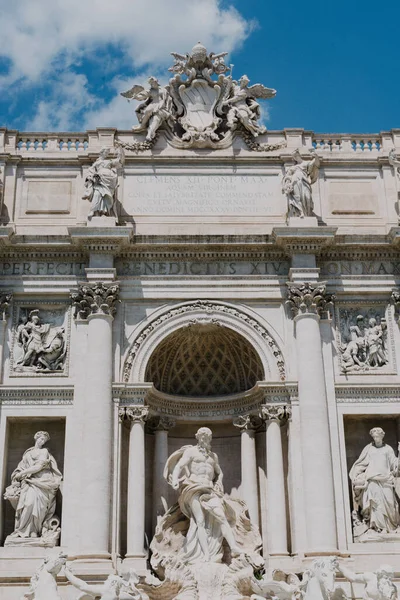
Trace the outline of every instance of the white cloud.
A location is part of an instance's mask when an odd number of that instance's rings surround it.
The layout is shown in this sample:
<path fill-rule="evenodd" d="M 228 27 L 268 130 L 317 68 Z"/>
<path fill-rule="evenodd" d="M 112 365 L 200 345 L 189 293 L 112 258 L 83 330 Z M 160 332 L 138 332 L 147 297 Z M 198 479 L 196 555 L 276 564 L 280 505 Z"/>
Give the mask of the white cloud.
<path fill-rule="evenodd" d="M 147 64 L 166 63 L 170 51 L 188 51 L 198 39 L 215 51 L 231 50 L 245 39 L 251 26 L 233 7 L 223 8 L 220 0 L 115 0 L 108 2 L 101 0 L 42 0 L 18 1 L 0 0 L 2 18 L 0 22 L 0 38 L 2 42 L 2 55 L 10 59 L 12 65 L 11 76 L 15 79 L 24 77 L 32 81 L 36 80 L 45 72 L 58 67 L 70 64 L 86 52 L 94 51 L 101 44 L 117 44 L 131 60 L 134 68 L 140 68 Z"/>
<path fill-rule="evenodd" d="M 187 52 L 199 40 L 212 51 L 231 51 L 239 46 L 251 31 L 253 24 L 247 21 L 231 6 L 221 0 L 114 0 L 110 2 L 102 0 L 18 0 L 14 2 L 0 0 L 2 18 L 0 22 L 1 55 L 10 61 L 10 69 L 7 75 L 0 76 L 0 84 L 6 93 L 17 94 L 19 90 L 29 88 L 40 90 L 43 83 L 51 83 L 51 91 L 37 105 L 36 113 L 27 125 L 32 130 L 46 129 L 59 130 L 81 127 L 110 126 L 129 129 L 135 122 L 134 106 L 118 95 L 120 91 L 131 87 L 133 78 L 117 87 L 116 81 L 109 83 L 115 90 L 115 97 L 107 103 L 98 95 L 89 90 L 90 74 L 82 68 L 86 75 L 76 74 L 75 65 L 83 63 L 86 55 L 100 60 L 109 44 L 120 49 L 121 72 L 130 64 L 132 71 L 165 72 L 171 60 L 170 51 Z M 110 59 L 114 59 L 116 53 L 111 51 L 109 57 L 104 58 L 104 74 L 108 72 Z"/>

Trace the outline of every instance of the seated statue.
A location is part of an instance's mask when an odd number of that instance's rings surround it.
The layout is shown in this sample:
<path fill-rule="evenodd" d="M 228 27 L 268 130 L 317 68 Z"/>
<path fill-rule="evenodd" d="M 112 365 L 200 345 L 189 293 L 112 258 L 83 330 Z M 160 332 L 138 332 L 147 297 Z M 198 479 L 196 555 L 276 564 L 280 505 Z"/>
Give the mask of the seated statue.
<path fill-rule="evenodd" d="M 169 457 L 163 475 L 173 488 L 179 491 L 178 503 L 171 507 L 160 520 L 151 544 L 153 569 L 159 570 L 171 559 L 188 564 L 199 562 L 212 562 L 216 563 L 227 562 L 226 556 L 230 554 L 230 559 L 241 554 L 257 554 L 261 545 L 261 539 L 257 528 L 250 523 L 246 505 L 243 501 L 229 497 L 223 490 L 222 480 L 223 476 L 217 456 L 211 449 L 212 431 L 206 427 L 201 427 L 196 434 L 197 446 L 184 446 Z"/>

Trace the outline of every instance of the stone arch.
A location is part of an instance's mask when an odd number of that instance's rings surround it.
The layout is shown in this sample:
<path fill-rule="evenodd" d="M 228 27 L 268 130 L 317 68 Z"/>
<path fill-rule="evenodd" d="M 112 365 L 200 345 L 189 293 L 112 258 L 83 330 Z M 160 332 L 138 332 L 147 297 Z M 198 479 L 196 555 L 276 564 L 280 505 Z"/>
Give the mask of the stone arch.
<path fill-rule="evenodd" d="M 246 307 L 219 301 L 201 300 L 182 302 L 174 306 L 163 307 L 154 313 L 137 327 L 133 334 L 133 341 L 125 356 L 122 377 L 123 381 L 137 383 L 146 381 L 146 369 L 150 359 L 156 349 L 169 335 L 183 327 L 194 325 L 222 326 L 243 337 L 253 349 L 259 358 L 264 374 L 264 379 L 271 381 L 284 381 L 286 373 L 284 357 L 281 350 L 274 337 L 264 323 L 262 318 Z"/>

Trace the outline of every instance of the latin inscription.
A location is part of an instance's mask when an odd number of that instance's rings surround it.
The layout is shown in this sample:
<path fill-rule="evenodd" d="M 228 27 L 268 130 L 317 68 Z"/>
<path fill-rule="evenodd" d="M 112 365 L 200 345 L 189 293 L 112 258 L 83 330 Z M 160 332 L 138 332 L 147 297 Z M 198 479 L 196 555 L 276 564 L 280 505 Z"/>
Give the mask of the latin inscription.
<path fill-rule="evenodd" d="M 344 276 L 371 275 L 400 275 L 400 261 L 336 261 L 334 262 L 326 262 L 321 264 L 321 275 L 331 278 Z"/>
<path fill-rule="evenodd" d="M 278 175 L 156 175 L 145 175 L 127 175 L 125 184 L 124 199 L 124 207 L 127 212 L 134 215 L 171 215 L 175 214 L 184 215 L 200 214 L 205 215 L 214 215 L 221 214 L 232 215 L 239 214 L 280 215 L 286 210 L 280 188 Z"/>
<path fill-rule="evenodd" d="M 4 276 L 84 276 L 85 272 L 85 269 L 88 265 L 84 263 L 60 262 L 26 262 L 0 262 L 0 274 Z"/>
<path fill-rule="evenodd" d="M 133 277 L 150 276 L 219 276 L 224 275 L 228 276 L 259 275 L 287 275 L 289 270 L 289 263 L 284 261 L 268 262 L 263 261 L 259 262 L 224 262 L 220 261 L 212 262 L 136 262 L 126 261 L 117 263 L 116 267 L 118 276 L 129 276 Z"/>

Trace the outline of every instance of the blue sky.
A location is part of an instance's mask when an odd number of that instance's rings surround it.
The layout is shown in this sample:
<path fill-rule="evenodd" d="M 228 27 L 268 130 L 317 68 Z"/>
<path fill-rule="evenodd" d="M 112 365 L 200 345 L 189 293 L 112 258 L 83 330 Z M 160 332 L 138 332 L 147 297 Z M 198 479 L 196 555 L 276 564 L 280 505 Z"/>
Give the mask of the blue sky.
<path fill-rule="evenodd" d="M 256 0 L 62 0 L 0 0 L 1 15 L 0 30 L 0 125 L 25 131 L 79 131 L 98 126 L 111 126 L 128 129 L 135 123 L 134 106 L 118 95 L 135 83 L 143 83 L 151 73 L 166 83 L 171 62 L 170 51 L 187 52 L 200 39 L 210 51 L 230 50 L 229 62 L 234 64 L 234 78 L 246 73 L 253 83 L 259 82 L 277 89 L 277 97 L 264 103 L 267 128 L 301 127 L 319 132 L 376 132 L 400 127 L 400 2 L 393 0 L 378 3 L 370 0 L 311 0 L 307 2 Z"/>

